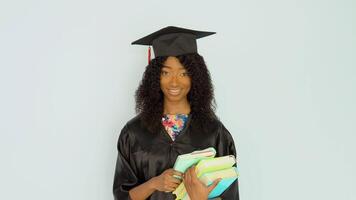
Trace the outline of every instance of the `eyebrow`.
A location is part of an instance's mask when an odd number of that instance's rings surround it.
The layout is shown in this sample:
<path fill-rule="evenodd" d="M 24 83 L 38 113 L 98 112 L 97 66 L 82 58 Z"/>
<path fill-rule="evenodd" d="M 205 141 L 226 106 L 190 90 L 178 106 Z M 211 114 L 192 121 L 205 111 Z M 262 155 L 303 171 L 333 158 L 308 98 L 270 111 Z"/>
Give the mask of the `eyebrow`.
<path fill-rule="evenodd" d="M 166 65 L 162 65 L 162 67 L 171 68 L 173 67 L 171 67 Z"/>
<path fill-rule="evenodd" d="M 162 68 L 167 68 L 172 69 L 173 67 L 166 65 L 162 65 Z M 180 67 L 179 71 L 180 70 L 182 69 L 187 70 L 183 67 Z"/>

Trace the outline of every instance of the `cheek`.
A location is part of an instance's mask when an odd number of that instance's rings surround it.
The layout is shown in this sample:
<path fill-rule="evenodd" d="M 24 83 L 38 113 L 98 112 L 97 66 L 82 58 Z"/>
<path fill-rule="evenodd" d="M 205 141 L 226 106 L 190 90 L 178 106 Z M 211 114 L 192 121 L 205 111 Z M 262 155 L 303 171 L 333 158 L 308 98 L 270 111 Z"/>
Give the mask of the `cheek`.
<path fill-rule="evenodd" d="M 189 76 L 186 80 L 187 87 L 188 85 L 190 88 L 191 84 L 191 78 Z"/>
<path fill-rule="evenodd" d="M 185 88 L 190 89 L 191 87 L 191 82 L 190 78 L 186 80 L 183 82 L 183 83 L 185 87 Z"/>
<path fill-rule="evenodd" d="M 163 79 L 162 77 L 160 80 L 160 86 L 161 88 L 167 85 L 167 80 Z"/>

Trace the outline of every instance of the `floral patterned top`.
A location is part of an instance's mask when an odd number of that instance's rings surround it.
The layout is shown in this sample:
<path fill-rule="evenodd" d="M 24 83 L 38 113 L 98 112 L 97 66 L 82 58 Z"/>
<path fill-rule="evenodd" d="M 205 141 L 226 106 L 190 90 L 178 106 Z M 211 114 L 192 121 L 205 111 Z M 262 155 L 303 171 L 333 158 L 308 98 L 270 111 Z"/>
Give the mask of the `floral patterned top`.
<path fill-rule="evenodd" d="M 183 129 L 188 119 L 188 115 L 186 114 L 164 114 L 162 118 L 162 123 L 170 137 L 174 141 L 175 139 Z"/>

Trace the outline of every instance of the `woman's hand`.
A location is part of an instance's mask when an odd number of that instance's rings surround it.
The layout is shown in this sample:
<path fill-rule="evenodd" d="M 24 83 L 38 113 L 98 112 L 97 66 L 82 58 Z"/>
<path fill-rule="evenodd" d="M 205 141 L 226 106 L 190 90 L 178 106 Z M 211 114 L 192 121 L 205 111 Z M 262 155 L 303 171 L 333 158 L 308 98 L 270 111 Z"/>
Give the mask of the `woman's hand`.
<path fill-rule="evenodd" d="M 187 192 L 191 200 L 207 200 L 208 198 L 209 193 L 213 190 L 221 179 L 218 179 L 216 180 L 208 187 L 198 179 L 198 178 L 195 171 L 195 165 L 187 170 L 183 176 L 183 182 L 185 186 Z"/>
<path fill-rule="evenodd" d="M 159 191 L 167 192 L 171 192 L 175 190 L 181 182 L 181 180 L 177 178 L 176 178 L 172 175 L 178 175 L 176 176 L 182 177 L 183 174 L 180 172 L 173 170 L 175 169 L 170 168 L 170 169 L 165 170 L 162 174 L 153 178 L 153 180 L 154 188 Z"/>

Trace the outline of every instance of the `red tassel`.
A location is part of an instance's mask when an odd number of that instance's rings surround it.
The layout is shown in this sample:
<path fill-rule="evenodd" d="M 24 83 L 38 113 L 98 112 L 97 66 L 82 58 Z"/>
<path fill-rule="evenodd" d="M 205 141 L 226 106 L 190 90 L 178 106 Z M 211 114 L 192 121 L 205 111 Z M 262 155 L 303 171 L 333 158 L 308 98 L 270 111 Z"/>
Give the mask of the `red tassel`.
<path fill-rule="evenodd" d="M 151 47 L 149 47 L 148 52 L 148 64 L 150 64 L 151 58 Z"/>

